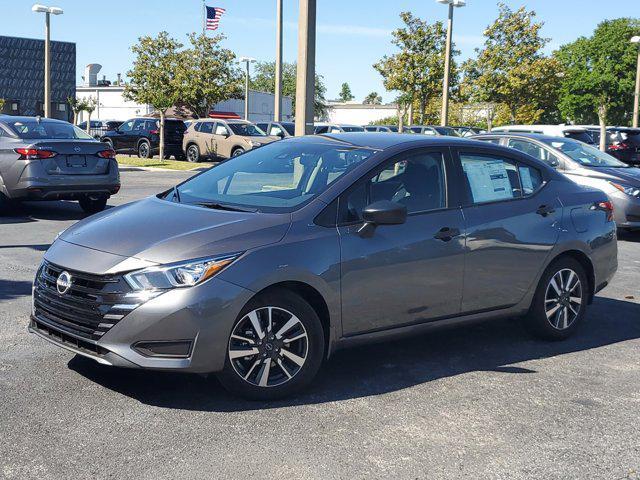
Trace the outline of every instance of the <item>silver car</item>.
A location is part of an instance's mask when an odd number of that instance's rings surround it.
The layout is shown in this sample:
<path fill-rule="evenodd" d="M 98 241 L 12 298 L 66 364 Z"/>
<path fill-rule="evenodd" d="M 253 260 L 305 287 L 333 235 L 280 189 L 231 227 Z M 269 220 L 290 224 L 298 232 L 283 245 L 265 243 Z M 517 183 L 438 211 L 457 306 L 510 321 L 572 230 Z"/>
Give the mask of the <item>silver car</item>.
<path fill-rule="evenodd" d="M 614 206 L 614 217 L 618 228 L 629 230 L 640 228 L 640 168 L 632 167 L 590 145 L 574 139 L 536 134 L 520 133 L 481 134 L 472 138 L 510 147 L 530 155 L 548 164 L 578 184 L 600 189 L 606 193 Z"/>
<path fill-rule="evenodd" d="M 607 285 L 617 268 L 616 232 L 610 205 L 604 192 L 579 186 L 543 163 L 512 149 L 451 137 L 426 137 L 384 133 L 355 133 L 285 139 L 235 157 L 159 195 L 106 211 L 66 229 L 47 251 L 35 279 L 30 331 L 54 344 L 109 366 L 192 372 L 217 372 L 224 386 L 238 394 L 252 398 L 270 399 L 288 395 L 310 383 L 324 360 L 339 348 L 495 317 L 525 317 L 530 327 L 544 338 L 565 339 L 578 328 L 595 293 Z"/>
<path fill-rule="evenodd" d="M 62 121 L 37 117 L 0 116 L 0 211 L 12 201 L 29 200 L 78 200 L 81 207 L 86 213 L 95 213 L 104 209 L 108 198 L 119 191 L 120 185 L 119 171 L 114 151 L 73 125 Z"/>

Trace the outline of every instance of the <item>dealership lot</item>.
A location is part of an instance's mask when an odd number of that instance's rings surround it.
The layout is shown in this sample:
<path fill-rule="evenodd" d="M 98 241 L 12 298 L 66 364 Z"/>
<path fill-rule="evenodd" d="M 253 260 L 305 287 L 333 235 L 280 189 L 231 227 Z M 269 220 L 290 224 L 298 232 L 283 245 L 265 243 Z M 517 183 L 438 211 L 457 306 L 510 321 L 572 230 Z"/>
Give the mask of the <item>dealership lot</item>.
<path fill-rule="evenodd" d="M 110 369 L 73 355 L 27 333 L 31 281 L 42 254 L 58 232 L 84 216 L 76 203 L 28 203 L 0 225 L 0 367 L 0 478 L 237 478 L 241 477 L 340 478 L 477 478 L 636 478 L 640 469 L 640 447 L 637 420 L 640 415 L 640 287 L 640 233 L 622 236 L 619 243 L 619 271 L 612 284 L 599 294 L 581 331 L 565 342 L 547 343 L 533 339 L 517 321 L 499 321 L 435 333 L 423 337 L 343 351 L 333 357 L 309 391 L 293 399 L 270 404 L 245 402 L 225 393 L 214 378 Z M 123 189 L 108 205 L 125 203 L 162 190 L 191 175 L 185 172 L 122 172 Z M 127 232 L 114 232 L 114 241 Z"/>

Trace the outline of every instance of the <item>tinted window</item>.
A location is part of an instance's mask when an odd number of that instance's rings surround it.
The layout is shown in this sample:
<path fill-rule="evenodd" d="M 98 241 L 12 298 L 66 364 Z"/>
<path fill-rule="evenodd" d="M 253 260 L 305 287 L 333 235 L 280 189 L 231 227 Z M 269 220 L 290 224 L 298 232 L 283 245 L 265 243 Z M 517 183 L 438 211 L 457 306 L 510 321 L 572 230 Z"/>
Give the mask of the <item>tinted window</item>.
<path fill-rule="evenodd" d="M 210 134 L 214 133 L 213 132 L 214 123 L 212 122 L 204 122 L 201 124 L 200 131 L 201 133 Z"/>
<path fill-rule="evenodd" d="M 377 127 L 373 126 L 369 126 L 365 127 L 365 130 L 369 132 L 373 132 L 377 131 Z"/>
<path fill-rule="evenodd" d="M 266 123 L 256 123 L 257 127 L 264 131 L 267 131 L 268 127 L 268 124 Z"/>
<path fill-rule="evenodd" d="M 345 195 L 341 201 L 340 223 L 346 223 L 362 220 L 362 211 L 368 204 L 382 200 L 388 200 L 406 205 L 408 214 L 442 208 L 446 207 L 446 193 L 443 157 L 441 153 L 429 153 L 408 156 L 387 165 L 383 170 L 379 171 Z"/>
<path fill-rule="evenodd" d="M 47 121 L 43 120 L 39 121 L 35 120 L 24 120 L 6 121 L 9 128 L 19 137 L 23 139 L 92 139 L 94 138 L 79 128 L 68 123 Z"/>
<path fill-rule="evenodd" d="M 320 134 L 327 133 L 328 131 L 328 127 L 326 126 L 320 126 L 315 128 L 315 134 Z"/>
<path fill-rule="evenodd" d="M 398 131 L 398 127 L 394 126 L 389 126 L 388 129 L 392 132 L 393 132 L 397 133 Z"/>
<path fill-rule="evenodd" d="M 453 128 L 449 127 L 434 127 L 437 132 L 441 135 L 450 136 L 460 136 Z"/>
<path fill-rule="evenodd" d="M 640 132 L 629 132 L 621 131 L 620 134 L 622 141 L 628 144 L 638 147 L 640 147 Z"/>
<path fill-rule="evenodd" d="M 150 131 L 155 130 L 159 128 L 159 121 L 151 120 L 149 120 L 144 122 L 144 130 Z M 169 122 L 165 121 L 165 130 L 169 130 Z"/>
<path fill-rule="evenodd" d="M 343 126 L 342 129 L 345 132 L 363 132 L 365 131 L 363 127 L 353 126 Z"/>
<path fill-rule="evenodd" d="M 231 159 L 186 182 L 178 187 L 181 201 L 185 203 L 213 202 L 254 208 L 260 211 L 277 212 L 288 212 L 307 202 L 321 193 L 338 178 L 372 155 L 376 151 L 371 149 L 350 147 L 337 142 L 318 141 L 311 143 L 289 142 L 276 142 Z"/>
<path fill-rule="evenodd" d="M 124 132 L 128 132 L 132 130 L 134 121 L 133 120 L 129 120 L 121 125 L 119 128 L 120 131 Z"/>
<path fill-rule="evenodd" d="M 293 123 L 281 123 L 282 127 L 290 134 L 288 135 L 294 136 L 295 134 L 295 124 Z"/>
<path fill-rule="evenodd" d="M 256 126 L 252 124 L 236 123 L 229 123 L 229 127 L 233 132 L 234 134 L 244 136 L 264 136 L 266 135 L 264 131 L 260 129 Z"/>
<path fill-rule="evenodd" d="M 546 149 L 526 140 L 514 139 L 509 139 L 508 146 L 527 154 L 539 160 L 543 161 L 551 166 L 555 167 L 559 165 L 558 159 Z"/>
<path fill-rule="evenodd" d="M 594 141 L 592 137 L 589 133 L 585 132 L 574 132 L 566 131 L 565 130 L 564 135 L 565 138 L 569 138 L 590 144 L 594 143 Z"/>
<path fill-rule="evenodd" d="M 522 191 L 516 166 L 513 162 L 496 156 L 467 154 L 461 154 L 460 158 L 473 203 L 482 203 L 515 198 L 522 196 Z"/>
<path fill-rule="evenodd" d="M 201 130 L 202 124 L 201 122 L 196 122 L 193 128 L 193 130 L 200 132 L 199 131 Z"/>

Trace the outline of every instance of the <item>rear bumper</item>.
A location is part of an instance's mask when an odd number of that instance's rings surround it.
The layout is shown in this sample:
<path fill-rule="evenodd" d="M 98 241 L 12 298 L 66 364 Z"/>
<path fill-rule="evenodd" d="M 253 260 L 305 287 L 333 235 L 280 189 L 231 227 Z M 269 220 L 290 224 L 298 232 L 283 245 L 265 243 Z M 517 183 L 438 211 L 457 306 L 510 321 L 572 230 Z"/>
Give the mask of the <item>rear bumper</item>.
<path fill-rule="evenodd" d="M 106 197 L 116 194 L 120 188 L 120 183 L 101 185 L 46 185 L 36 182 L 27 182 L 27 184 L 21 188 L 11 190 L 11 198 L 23 200 L 76 200 L 88 195 Z"/>
<path fill-rule="evenodd" d="M 631 229 L 640 228 L 640 198 L 630 196 L 621 192 L 619 193 L 610 194 L 611 201 L 614 205 L 614 218 L 618 227 L 621 228 Z"/>

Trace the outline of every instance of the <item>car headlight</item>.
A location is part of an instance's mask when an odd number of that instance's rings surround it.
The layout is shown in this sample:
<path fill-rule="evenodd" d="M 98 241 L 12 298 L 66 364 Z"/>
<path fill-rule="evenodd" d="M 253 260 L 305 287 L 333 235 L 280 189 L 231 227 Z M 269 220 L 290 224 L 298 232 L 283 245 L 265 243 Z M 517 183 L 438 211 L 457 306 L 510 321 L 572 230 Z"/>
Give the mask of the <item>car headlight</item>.
<path fill-rule="evenodd" d="M 131 288 L 137 291 L 154 290 L 163 290 L 177 288 L 189 287 L 200 284 L 204 282 L 218 273 L 238 258 L 240 254 L 235 254 L 222 257 L 195 260 L 182 263 L 163 266 L 152 267 L 126 274 L 124 278 Z"/>
<path fill-rule="evenodd" d="M 609 182 L 612 186 L 624 193 L 630 196 L 636 197 L 640 197 L 640 187 L 636 187 L 622 184 L 620 184 L 613 182 Z"/>

